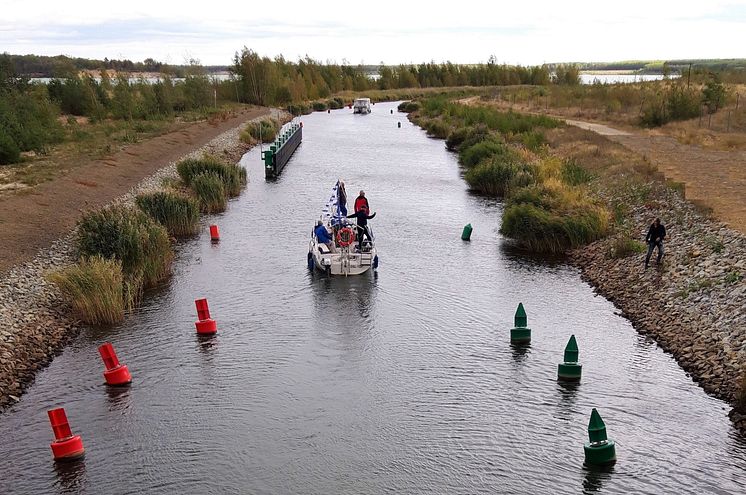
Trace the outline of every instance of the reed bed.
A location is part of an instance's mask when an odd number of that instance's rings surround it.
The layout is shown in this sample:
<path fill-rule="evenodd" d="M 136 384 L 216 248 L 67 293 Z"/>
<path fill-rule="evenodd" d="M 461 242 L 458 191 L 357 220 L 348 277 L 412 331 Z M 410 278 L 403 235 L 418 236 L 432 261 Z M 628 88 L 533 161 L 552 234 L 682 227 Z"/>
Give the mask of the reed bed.
<path fill-rule="evenodd" d="M 141 195 L 136 198 L 136 204 L 138 208 L 147 214 L 166 228 L 169 234 L 175 237 L 182 237 L 194 235 L 199 231 L 200 206 L 196 199 L 172 191 L 160 191 Z"/>
<path fill-rule="evenodd" d="M 201 208 L 206 213 L 216 213 L 225 211 L 227 207 L 227 197 L 224 184 L 220 176 L 213 172 L 204 172 L 195 176 L 191 182 L 191 188 L 197 197 Z"/>
<path fill-rule="evenodd" d="M 229 197 L 237 197 L 247 182 L 246 170 L 241 166 L 224 162 L 217 158 L 212 156 L 205 156 L 201 158 L 187 159 L 182 161 L 177 164 L 177 171 L 182 180 L 187 186 L 191 186 L 195 177 L 204 173 L 211 173 L 217 176 L 222 182 L 224 186 L 224 192 Z"/>

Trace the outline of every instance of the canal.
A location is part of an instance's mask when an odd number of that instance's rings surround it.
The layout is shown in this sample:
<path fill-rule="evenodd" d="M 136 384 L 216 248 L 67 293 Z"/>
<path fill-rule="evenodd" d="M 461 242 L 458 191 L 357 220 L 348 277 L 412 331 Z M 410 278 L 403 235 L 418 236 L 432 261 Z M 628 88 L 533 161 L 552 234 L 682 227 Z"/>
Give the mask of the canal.
<path fill-rule="evenodd" d="M 243 157 L 251 182 L 224 214 L 207 219 L 220 225 L 222 242 L 212 246 L 207 233 L 178 245 L 173 280 L 147 297 L 142 308 L 113 328 L 84 330 L 37 378 L 23 398 L 0 417 L 0 494 L 340 493 L 743 493 L 746 485 L 746 442 L 730 427 L 727 404 L 706 395 L 654 342 L 636 332 L 612 305 L 580 280 L 578 270 L 564 264 L 527 258 L 510 249 L 498 233 L 501 203 L 468 193 L 454 156 L 395 111 L 396 105 L 378 103 L 369 116 L 354 115 L 347 109 L 304 116 L 304 141 L 277 181 L 265 182 L 258 148 Z M 307 272 L 307 245 L 313 224 L 338 177 L 345 180 L 350 203 L 363 188 L 377 216 L 372 221 L 381 262 L 378 275 L 331 279 Z M 52 436 L 45 411 L 64 405 L 74 432 L 82 435 L 87 451 L 84 462 L 55 466 L 48 446 Z M 592 407 L 597 407 L 617 445 L 618 464 L 604 472 L 583 467 L 583 444 Z M 134 376 L 130 389 L 107 390 L 97 346 L 110 340 Z M 584 378 L 577 387 L 559 385 L 555 374 L 570 334 L 577 336 Z M 517 303 L 523 302 L 534 337 L 529 348 L 511 348 L 508 335 Z M 207 297 L 220 332 L 210 340 L 196 338 L 194 298 Z M 471 243 L 460 241 L 461 228 L 468 222 L 475 228 Z"/>

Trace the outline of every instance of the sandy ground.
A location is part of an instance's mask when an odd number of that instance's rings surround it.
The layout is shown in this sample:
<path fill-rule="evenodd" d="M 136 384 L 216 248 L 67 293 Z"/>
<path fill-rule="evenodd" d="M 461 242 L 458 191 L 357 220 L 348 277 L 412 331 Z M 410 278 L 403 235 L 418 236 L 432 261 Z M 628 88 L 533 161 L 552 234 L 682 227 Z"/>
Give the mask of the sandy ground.
<path fill-rule="evenodd" d="M 140 181 L 179 157 L 202 146 L 220 134 L 255 117 L 269 113 L 269 109 L 256 107 L 241 110 L 233 117 L 221 122 L 198 122 L 181 129 L 138 143 L 130 145 L 113 155 L 77 167 L 68 174 L 37 186 L 30 191 L 5 197 L 0 200 L 0 273 L 4 273 L 14 265 L 30 260 L 39 250 L 48 246 L 73 228 L 84 211 L 101 206 L 128 191 Z"/>

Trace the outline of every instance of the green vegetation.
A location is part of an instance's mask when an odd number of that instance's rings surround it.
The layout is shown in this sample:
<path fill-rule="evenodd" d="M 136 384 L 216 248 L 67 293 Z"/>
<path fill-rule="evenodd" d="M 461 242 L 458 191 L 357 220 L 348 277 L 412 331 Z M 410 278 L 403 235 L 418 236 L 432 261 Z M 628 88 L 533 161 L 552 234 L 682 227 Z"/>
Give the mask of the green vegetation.
<path fill-rule="evenodd" d="M 242 141 L 249 143 L 259 142 L 268 143 L 273 142 L 280 127 L 278 122 L 273 119 L 264 119 L 258 122 L 253 122 L 247 125 L 241 136 Z"/>
<path fill-rule="evenodd" d="M 50 274 L 48 279 L 57 285 L 65 298 L 82 321 L 93 325 L 117 323 L 123 319 L 126 306 L 123 291 L 123 276 L 121 263 L 117 260 L 104 258 L 100 256 L 94 256 L 82 259 L 79 263 L 63 270 Z"/>
<path fill-rule="evenodd" d="M 212 213 L 223 212 L 227 207 L 227 198 L 224 183 L 219 175 L 213 172 L 201 172 L 192 178 L 191 183 L 191 188 L 197 197 L 199 201 L 201 208 L 205 213 Z"/>
<path fill-rule="evenodd" d="M 634 239 L 625 233 L 626 234 L 616 237 L 611 243 L 607 256 L 613 259 L 619 259 L 643 253 L 646 251 L 646 247 L 644 243 Z"/>
<path fill-rule="evenodd" d="M 147 288 L 155 285 L 170 274 L 170 267 L 173 256 L 167 230 L 141 211 L 131 208 L 117 206 L 86 213 L 78 224 L 77 245 L 81 257 L 99 256 L 120 261 L 125 278 L 132 281 L 137 281 L 137 285 Z"/>
<path fill-rule="evenodd" d="M 196 177 L 205 173 L 210 173 L 219 178 L 222 183 L 224 193 L 229 197 L 235 197 L 239 195 L 242 189 L 247 183 L 246 169 L 237 165 L 224 162 L 215 157 L 206 155 L 201 158 L 189 159 L 185 159 L 177 164 L 177 171 L 186 186 L 193 186 L 193 182 Z"/>
<path fill-rule="evenodd" d="M 459 152 L 459 161 L 465 169 L 465 179 L 471 188 L 482 193 L 506 198 L 506 205 L 502 221 L 501 232 L 527 249 L 544 252 L 561 252 L 587 244 L 607 234 L 611 216 L 604 206 L 591 198 L 586 186 L 595 178 L 592 173 L 573 161 L 554 158 L 546 154 L 544 131 L 561 126 L 561 122 L 548 117 L 507 112 L 491 107 L 460 104 L 440 96 L 419 100 L 419 108 L 410 114 L 410 119 L 425 129 L 440 129 L 446 126 L 451 129 L 445 142 L 448 149 Z"/>
<path fill-rule="evenodd" d="M 136 199 L 136 204 L 139 208 L 166 228 L 170 235 L 177 237 L 195 235 L 199 230 L 199 203 L 194 199 L 174 192 L 158 191 L 157 192 L 139 195 Z"/>

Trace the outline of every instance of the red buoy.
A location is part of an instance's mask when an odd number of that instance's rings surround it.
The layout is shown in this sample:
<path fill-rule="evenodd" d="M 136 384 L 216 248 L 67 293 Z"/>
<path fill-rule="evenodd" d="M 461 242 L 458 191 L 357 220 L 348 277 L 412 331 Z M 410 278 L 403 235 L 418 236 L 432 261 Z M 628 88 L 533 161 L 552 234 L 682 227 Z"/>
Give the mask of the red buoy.
<path fill-rule="evenodd" d="M 209 226 L 211 241 L 214 242 L 218 242 L 220 239 L 219 230 L 217 225 L 210 225 L 210 228 Z"/>
<path fill-rule="evenodd" d="M 215 320 L 211 319 L 207 299 L 204 298 L 195 300 L 198 318 L 199 321 L 195 322 L 197 333 L 207 335 L 217 333 L 217 324 Z"/>
<path fill-rule="evenodd" d="M 73 435 L 71 431 L 64 408 L 58 408 L 48 411 L 49 418 L 55 437 L 55 441 L 50 444 L 53 454 L 54 459 L 60 461 L 74 460 L 80 458 L 84 455 L 84 449 L 81 437 L 78 435 Z"/>
<path fill-rule="evenodd" d="M 107 342 L 98 348 L 100 354 L 104 362 L 106 369 L 104 372 L 104 376 L 107 384 L 113 386 L 120 386 L 130 384 L 132 380 L 131 375 L 126 365 L 120 364 L 112 345 Z"/>

